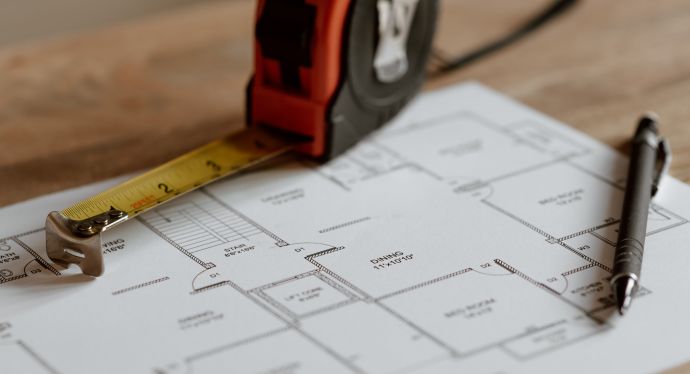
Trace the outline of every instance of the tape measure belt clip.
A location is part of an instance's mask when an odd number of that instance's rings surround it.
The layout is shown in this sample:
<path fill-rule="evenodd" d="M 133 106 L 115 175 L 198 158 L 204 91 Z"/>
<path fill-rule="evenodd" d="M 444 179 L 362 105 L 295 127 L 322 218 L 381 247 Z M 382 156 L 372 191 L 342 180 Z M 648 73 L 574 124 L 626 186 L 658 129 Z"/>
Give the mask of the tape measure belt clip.
<path fill-rule="evenodd" d="M 330 131 L 329 146 L 327 157 L 335 157 L 390 120 L 416 95 L 425 79 L 425 71 L 435 31 L 438 11 L 438 0 L 358 0 L 353 6 L 343 42 L 344 69 L 342 83 L 329 108 Z"/>

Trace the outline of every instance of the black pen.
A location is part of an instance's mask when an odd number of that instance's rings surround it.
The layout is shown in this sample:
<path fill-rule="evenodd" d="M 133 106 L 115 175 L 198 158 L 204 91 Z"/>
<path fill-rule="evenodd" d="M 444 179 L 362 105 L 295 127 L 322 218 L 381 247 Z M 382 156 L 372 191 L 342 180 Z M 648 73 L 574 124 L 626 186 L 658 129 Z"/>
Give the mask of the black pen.
<path fill-rule="evenodd" d="M 619 313 L 623 315 L 631 305 L 631 301 L 638 289 L 639 285 L 647 222 L 651 198 L 656 194 L 661 176 L 667 171 L 670 159 L 670 154 L 668 143 L 659 136 L 657 125 L 657 116 L 653 114 L 647 114 L 641 118 L 632 142 L 629 168 L 614 260 L 613 275 L 610 282 Z"/>

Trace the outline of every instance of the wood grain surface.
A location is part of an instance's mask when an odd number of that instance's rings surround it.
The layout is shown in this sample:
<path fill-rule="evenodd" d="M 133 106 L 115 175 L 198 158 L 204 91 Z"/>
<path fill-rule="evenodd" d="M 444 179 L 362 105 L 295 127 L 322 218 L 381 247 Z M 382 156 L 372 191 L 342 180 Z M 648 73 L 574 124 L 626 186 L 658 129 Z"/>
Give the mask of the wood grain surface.
<path fill-rule="evenodd" d="M 0 49 L 0 206 L 55 191 L 150 167 L 241 127 L 244 119 L 244 88 L 251 69 L 251 41 L 254 0 L 239 0 L 191 6 L 108 28 Z M 599 0 L 581 2 L 570 13 L 514 46 L 458 72 L 427 82 L 430 89 L 470 79 L 482 82 L 623 151 L 640 113 L 652 109 L 662 116 L 662 131 L 670 138 L 675 155 L 671 174 L 683 180 L 690 181 L 690 11 L 690 0 Z M 466 51 L 508 31 L 549 1 L 441 0 L 442 12 L 436 46 L 448 54 Z M 690 364 L 669 371 L 673 373 L 690 373 Z"/>
<path fill-rule="evenodd" d="M 251 43 L 254 0 L 206 3 L 95 31 L 0 49 L 0 205 L 154 166 L 178 154 L 241 127 L 244 115 L 244 88 L 251 69 Z M 690 91 L 690 4 L 687 0 L 582 1 L 569 14 L 512 47 L 474 65 L 440 79 L 429 80 L 428 89 L 470 79 L 480 81 L 622 150 L 639 114 L 650 109 L 662 115 L 664 132 L 671 139 L 675 157 L 671 173 L 682 180 L 690 180 Z M 516 2 L 473 0 L 443 0 L 437 47 L 449 54 L 467 50 L 511 29 L 549 1 L 533 0 Z"/>

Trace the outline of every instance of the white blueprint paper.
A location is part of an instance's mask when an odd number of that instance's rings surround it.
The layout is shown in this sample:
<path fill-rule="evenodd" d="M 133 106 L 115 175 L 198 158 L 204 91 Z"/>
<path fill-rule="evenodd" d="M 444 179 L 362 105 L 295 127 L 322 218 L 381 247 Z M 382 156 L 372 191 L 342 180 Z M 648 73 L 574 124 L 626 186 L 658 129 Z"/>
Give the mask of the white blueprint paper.
<path fill-rule="evenodd" d="M 608 282 L 621 206 L 626 160 L 610 148 L 473 82 L 423 95 L 390 125 L 342 157 L 322 166 L 288 157 L 258 171 L 216 183 L 103 234 L 106 273 L 96 280 L 80 275 L 77 268 L 61 269 L 45 256 L 43 224 L 47 211 L 59 210 L 106 187 L 115 181 L 68 191 L 0 209 L 0 371 L 4 373 L 514 373 L 651 372 L 690 361 L 690 224 L 690 187 L 668 178 L 651 210 L 640 294 L 624 319 L 614 315 Z"/>

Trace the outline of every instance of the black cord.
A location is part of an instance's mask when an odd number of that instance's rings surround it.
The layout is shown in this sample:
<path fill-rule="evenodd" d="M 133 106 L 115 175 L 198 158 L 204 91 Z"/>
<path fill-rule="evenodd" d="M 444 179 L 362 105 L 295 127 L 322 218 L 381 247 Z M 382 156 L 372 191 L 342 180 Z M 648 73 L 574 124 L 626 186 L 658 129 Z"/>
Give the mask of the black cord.
<path fill-rule="evenodd" d="M 433 78 L 450 72 L 470 64 L 521 39 L 571 8 L 578 0 L 556 0 L 555 3 L 549 6 L 524 24 L 512 32 L 471 52 L 455 57 L 448 57 L 443 55 L 445 54 L 437 49 L 432 50 L 431 59 L 432 64 L 436 66 L 431 75 Z"/>

